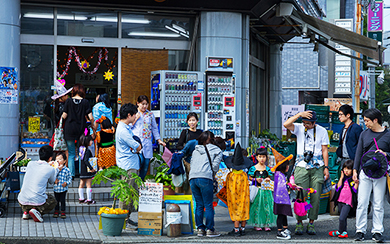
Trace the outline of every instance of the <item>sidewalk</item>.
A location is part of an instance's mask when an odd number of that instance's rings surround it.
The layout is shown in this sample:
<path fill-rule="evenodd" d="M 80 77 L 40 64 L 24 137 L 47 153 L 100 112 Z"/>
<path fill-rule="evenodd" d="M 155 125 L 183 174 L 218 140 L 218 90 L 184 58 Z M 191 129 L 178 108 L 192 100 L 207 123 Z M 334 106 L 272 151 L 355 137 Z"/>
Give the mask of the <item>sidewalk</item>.
<path fill-rule="evenodd" d="M 233 227 L 227 209 L 219 206 L 215 208 L 216 212 L 215 217 L 215 227 L 222 235 L 216 238 L 198 237 L 195 235 L 185 235 L 173 238 L 166 236 L 166 230 L 163 236 L 156 237 L 150 236 L 141 236 L 137 235 L 137 231 L 124 229 L 121 236 L 115 237 L 108 237 L 103 235 L 102 230 L 98 230 L 99 219 L 99 215 L 68 215 L 66 219 L 52 218 L 51 215 L 44 215 L 44 223 L 37 223 L 32 220 L 22 220 L 21 215 L 12 214 L 6 217 L 0 219 L 0 242 L 16 244 L 19 243 L 37 243 L 41 244 L 46 243 L 193 243 L 198 242 L 211 243 L 270 243 L 275 242 L 280 243 L 281 241 L 276 238 L 276 228 L 272 228 L 272 232 L 256 231 L 249 225 L 246 230 L 247 235 L 240 237 L 233 237 L 226 235 Z M 348 231 L 350 238 L 344 239 L 332 238 L 328 236 L 328 231 L 338 228 L 338 217 L 323 213 L 315 223 L 317 235 L 311 236 L 305 234 L 301 236 L 292 235 L 292 240 L 282 242 L 287 243 L 352 243 L 355 230 L 355 219 L 348 219 Z M 384 237 L 387 239 L 389 230 L 385 230 L 389 223 L 390 216 L 386 215 L 384 223 L 385 229 Z M 290 230 L 293 231 L 295 227 L 295 219 L 289 217 L 288 221 Z M 137 220 L 137 213 L 131 213 L 131 220 Z M 385 213 L 390 211 L 389 204 L 385 203 Z M 371 227 L 371 214 L 369 217 L 368 233 Z M 371 234 L 366 234 L 366 240 L 371 239 Z"/>

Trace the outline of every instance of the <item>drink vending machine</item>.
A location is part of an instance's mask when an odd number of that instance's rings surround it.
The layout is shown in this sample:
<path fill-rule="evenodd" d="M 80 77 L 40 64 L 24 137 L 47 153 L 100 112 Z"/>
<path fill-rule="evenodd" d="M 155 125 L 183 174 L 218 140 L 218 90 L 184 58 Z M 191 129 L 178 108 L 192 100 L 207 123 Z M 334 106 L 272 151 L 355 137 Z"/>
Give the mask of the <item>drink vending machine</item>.
<path fill-rule="evenodd" d="M 223 58 L 207 57 L 207 67 L 205 77 L 205 119 L 205 129 L 213 132 L 215 136 L 219 136 L 227 140 L 231 139 L 235 140 L 235 85 L 235 78 L 233 72 L 233 58 Z"/>
<path fill-rule="evenodd" d="M 159 125 L 161 139 L 166 143 L 168 148 L 172 151 L 176 151 L 176 144 L 182 131 L 189 128 L 186 122 L 187 116 L 191 111 L 197 113 L 199 119 L 198 128 L 204 130 L 203 114 L 204 108 L 203 96 L 204 78 L 203 73 L 192 71 L 177 71 L 162 70 L 151 72 L 151 109 L 157 118 L 159 116 L 160 126 Z"/>

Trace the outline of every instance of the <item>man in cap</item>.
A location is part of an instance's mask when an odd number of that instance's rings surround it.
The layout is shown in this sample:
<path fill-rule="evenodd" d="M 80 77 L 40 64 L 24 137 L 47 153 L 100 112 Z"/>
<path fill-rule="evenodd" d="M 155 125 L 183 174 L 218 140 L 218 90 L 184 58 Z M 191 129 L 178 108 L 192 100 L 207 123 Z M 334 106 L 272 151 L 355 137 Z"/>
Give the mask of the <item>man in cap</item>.
<path fill-rule="evenodd" d="M 318 192 L 310 195 L 310 200 L 313 207 L 308 211 L 309 223 L 306 232 L 310 235 L 314 235 L 316 234 L 313 223 L 318 218 L 318 214 L 320 202 L 320 195 L 322 191 L 322 186 L 325 180 L 329 178 L 328 155 L 329 138 L 326 129 L 321 126 L 316 124 L 317 118 L 315 111 L 305 111 L 299 113 L 294 116 L 289 118 L 284 124 L 284 127 L 290 130 L 297 138 L 297 156 L 295 164 L 295 169 L 294 173 L 295 183 L 305 189 L 312 188 Z M 303 235 L 303 226 L 302 221 L 308 217 L 306 216 L 297 216 L 297 223 L 295 231 L 296 235 Z M 302 117 L 302 124 L 293 122 Z"/>

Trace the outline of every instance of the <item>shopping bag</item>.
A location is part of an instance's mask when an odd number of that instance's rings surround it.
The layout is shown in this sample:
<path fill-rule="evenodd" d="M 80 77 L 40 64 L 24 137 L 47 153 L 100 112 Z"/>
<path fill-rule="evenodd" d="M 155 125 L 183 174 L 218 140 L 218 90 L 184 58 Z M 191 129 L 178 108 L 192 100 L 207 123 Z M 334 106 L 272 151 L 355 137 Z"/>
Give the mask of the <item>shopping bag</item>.
<path fill-rule="evenodd" d="M 97 166 L 98 158 L 96 157 L 90 157 L 89 159 L 89 163 L 95 171 L 97 171 L 98 165 Z M 88 166 L 87 168 L 87 172 L 92 172 Z"/>
<path fill-rule="evenodd" d="M 165 146 L 164 151 L 162 157 L 162 159 L 166 162 L 169 167 L 171 166 L 172 154 L 172 152 L 166 147 Z"/>
<path fill-rule="evenodd" d="M 17 171 L 9 171 L 8 173 L 7 171 L 6 188 L 7 190 L 14 191 L 19 191 L 20 189 L 20 185 L 19 172 Z"/>
<path fill-rule="evenodd" d="M 257 182 L 255 178 L 254 180 L 253 178 L 252 183 L 249 187 L 250 193 L 250 202 L 253 203 L 257 195 L 258 191 Z"/>
<path fill-rule="evenodd" d="M 62 124 L 63 120 L 61 117 L 59 124 L 60 125 L 56 128 L 55 128 L 53 136 L 54 138 L 52 148 L 53 146 L 53 151 L 66 151 L 67 149 L 66 141 L 64 139 L 63 127 Z"/>
<path fill-rule="evenodd" d="M 225 185 L 224 188 L 223 186 L 217 194 L 216 193 L 217 198 L 218 198 L 224 203 L 227 205 L 227 190 Z"/>
<path fill-rule="evenodd" d="M 268 190 L 273 191 L 274 189 L 274 181 L 270 180 L 263 180 L 260 187 L 261 190 Z"/>
<path fill-rule="evenodd" d="M 303 190 L 302 189 L 298 189 L 298 191 L 296 199 L 294 201 L 294 213 L 298 216 L 304 216 L 307 214 L 307 210 L 311 207 L 311 206 L 312 205 L 308 206 L 309 204 L 305 201 L 304 200 Z"/>

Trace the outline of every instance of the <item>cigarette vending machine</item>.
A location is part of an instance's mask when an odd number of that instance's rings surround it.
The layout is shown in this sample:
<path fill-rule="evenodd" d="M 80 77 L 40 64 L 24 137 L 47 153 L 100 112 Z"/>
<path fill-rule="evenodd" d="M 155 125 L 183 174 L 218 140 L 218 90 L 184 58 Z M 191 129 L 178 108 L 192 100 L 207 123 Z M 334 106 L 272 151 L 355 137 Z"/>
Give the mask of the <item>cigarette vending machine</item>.
<path fill-rule="evenodd" d="M 225 139 L 235 139 L 235 78 L 233 72 L 233 58 L 223 58 L 207 57 L 207 66 L 205 78 L 205 115 L 205 129 L 213 132 L 215 136 L 219 136 Z"/>
<path fill-rule="evenodd" d="M 204 105 L 203 96 L 204 78 L 203 73 L 192 71 L 177 71 L 161 70 L 151 72 L 151 109 L 155 116 L 160 118 L 160 135 L 163 141 L 167 143 L 167 147 L 172 151 L 175 151 L 176 144 L 182 131 L 189 128 L 186 122 L 187 116 L 190 112 L 194 112 L 198 115 L 199 121 L 197 128 L 204 130 Z"/>

